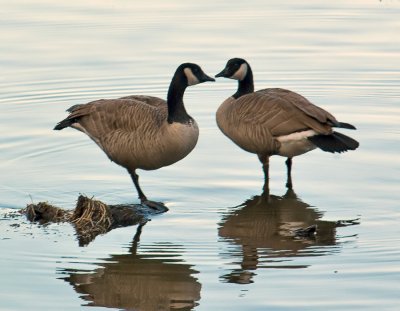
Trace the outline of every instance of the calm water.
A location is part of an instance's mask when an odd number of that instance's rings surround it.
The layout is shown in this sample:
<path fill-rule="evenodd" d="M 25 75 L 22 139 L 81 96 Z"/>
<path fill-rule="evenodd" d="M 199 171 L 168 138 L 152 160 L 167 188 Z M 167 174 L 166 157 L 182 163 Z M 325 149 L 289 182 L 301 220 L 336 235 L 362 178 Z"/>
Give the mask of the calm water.
<path fill-rule="evenodd" d="M 400 2 L 396 0 L 378 1 L 294 1 L 140 1 L 67 1 L 63 4 L 53 1 L 17 1 L 1 1 L 0 22 L 0 134 L 0 310 L 86 310 L 109 308 L 142 310 L 397 310 L 400 303 L 400 209 L 399 205 L 400 161 Z M 187 61 L 196 62 L 210 75 L 220 71 L 228 59 L 235 56 L 247 58 L 254 70 L 256 88 L 283 87 L 297 91 L 334 114 L 339 120 L 355 124 L 359 130 L 348 134 L 360 141 L 361 147 L 355 152 L 339 155 L 315 151 L 294 160 L 293 175 L 295 193 L 286 193 L 284 158 L 273 158 L 271 165 L 271 199 L 260 198 L 263 176 L 257 157 L 241 150 L 222 135 L 216 127 L 214 114 L 220 103 L 235 91 L 236 84 L 228 79 L 189 88 L 185 96 L 186 109 L 198 121 L 201 133 L 197 148 L 181 162 L 157 171 L 140 173 L 142 186 L 150 198 L 166 202 L 170 212 L 154 218 L 142 228 L 132 227 L 114 230 L 83 248 L 79 247 L 71 227 L 65 224 L 39 227 L 19 218 L 7 218 L 6 214 L 31 202 L 47 201 L 64 208 L 73 208 L 80 192 L 108 203 L 137 202 L 136 194 L 126 171 L 112 163 L 89 139 L 75 130 L 52 131 L 53 125 L 66 115 L 64 110 L 72 105 L 97 99 L 142 94 L 164 97 L 171 77 L 177 65 Z M 314 239 L 294 237 L 292 230 L 318 224 L 318 232 Z M 359 219 L 345 224 L 336 221 Z"/>

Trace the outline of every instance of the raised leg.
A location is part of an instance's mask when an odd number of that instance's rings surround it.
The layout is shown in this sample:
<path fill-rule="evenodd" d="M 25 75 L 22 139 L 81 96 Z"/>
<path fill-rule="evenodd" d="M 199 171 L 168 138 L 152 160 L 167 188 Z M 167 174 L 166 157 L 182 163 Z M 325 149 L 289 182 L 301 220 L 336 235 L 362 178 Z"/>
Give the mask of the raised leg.
<path fill-rule="evenodd" d="M 292 189 L 293 187 L 291 175 L 292 163 L 292 158 L 287 158 L 286 162 L 285 162 L 287 166 L 287 181 L 286 186 L 288 189 Z"/>

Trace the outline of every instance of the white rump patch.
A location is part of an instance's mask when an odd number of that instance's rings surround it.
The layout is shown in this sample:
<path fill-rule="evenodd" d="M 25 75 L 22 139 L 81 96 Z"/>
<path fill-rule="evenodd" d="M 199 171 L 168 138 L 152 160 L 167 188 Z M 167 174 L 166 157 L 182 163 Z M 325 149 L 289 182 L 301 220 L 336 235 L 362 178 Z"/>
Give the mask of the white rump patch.
<path fill-rule="evenodd" d="M 308 131 L 297 132 L 287 135 L 277 137 L 277 140 L 282 143 L 284 143 L 294 141 L 298 141 L 313 136 L 317 134 L 314 130 L 306 130 Z"/>
<path fill-rule="evenodd" d="M 235 79 L 241 81 L 245 78 L 247 74 L 248 66 L 246 63 L 243 63 L 239 68 L 231 77 L 231 79 Z"/>
<path fill-rule="evenodd" d="M 189 86 L 199 84 L 197 83 L 201 83 L 200 82 L 196 76 L 193 73 L 191 69 L 191 68 L 186 67 L 188 68 L 184 68 L 184 72 L 187 78 Z"/>
<path fill-rule="evenodd" d="M 278 153 L 279 155 L 287 157 L 292 157 L 300 155 L 305 153 L 316 148 L 307 138 L 318 134 L 313 130 L 305 130 L 307 131 L 298 132 L 287 135 L 277 137 L 276 139 L 281 143 Z"/>

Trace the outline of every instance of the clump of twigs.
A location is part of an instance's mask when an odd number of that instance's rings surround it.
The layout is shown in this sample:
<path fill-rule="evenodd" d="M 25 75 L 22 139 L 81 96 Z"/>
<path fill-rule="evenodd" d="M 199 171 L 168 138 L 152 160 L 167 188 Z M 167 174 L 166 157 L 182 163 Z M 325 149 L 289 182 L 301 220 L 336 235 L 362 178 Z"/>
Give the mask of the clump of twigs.
<path fill-rule="evenodd" d="M 65 210 L 45 202 L 41 202 L 37 204 L 28 204 L 26 208 L 20 211 L 32 222 L 38 222 L 43 225 L 50 223 L 69 222 L 74 226 L 80 246 L 88 245 L 97 235 L 106 233 L 114 228 L 128 226 L 146 222 L 151 214 L 155 212 L 147 210 L 141 205 L 124 204 L 114 205 L 108 205 L 100 201 L 81 195 L 78 198 L 76 206 L 74 210 Z"/>
<path fill-rule="evenodd" d="M 93 240 L 95 236 L 106 233 L 106 232 L 110 231 L 113 223 L 112 215 L 110 209 L 107 205 L 100 201 L 91 199 L 81 195 L 78 198 L 76 207 L 70 219 L 70 221 L 74 226 L 76 230 L 80 243 L 88 244 L 84 242 Z"/>

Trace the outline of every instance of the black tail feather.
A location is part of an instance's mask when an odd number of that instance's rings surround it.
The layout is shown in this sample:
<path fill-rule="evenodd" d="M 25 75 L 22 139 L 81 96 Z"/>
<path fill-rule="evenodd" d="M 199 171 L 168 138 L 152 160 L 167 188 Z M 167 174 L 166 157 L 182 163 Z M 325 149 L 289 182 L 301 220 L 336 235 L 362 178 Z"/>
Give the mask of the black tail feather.
<path fill-rule="evenodd" d="M 77 104 L 75 105 L 74 105 L 70 107 L 66 110 L 67 112 L 71 113 L 78 108 L 85 105 L 86 104 Z"/>
<path fill-rule="evenodd" d="M 65 119 L 56 124 L 56 125 L 54 128 L 54 130 L 61 130 L 67 127 L 71 126 L 71 125 L 79 120 L 79 116 L 75 117 L 72 117 L 70 116 Z M 72 106 L 66 110 L 67 112 L 72 113 L 74 112 L 81 107 L 85 106 L 85 104 L 77 104 Z"/>
<path fill-rule="evenodd" d="M 330 135 L 319 135 L 313 136 L 308 138 L 311 142 L 319 148 L 324 151 L 333 153 L 337 152 L 339 153 L 357 149 L 359 147 L 359 143 L 355 140 L 345 135 L 338 132 L 334 132 Z"/>
<path fill-rule="evenodd" d="M 63 120 L 58 123 L 57 124 L 54 128 L 53 130 L 61 130 L 67 127 L 68 127 L 74 123 L 74 120 L 73 119 L 69 119 L 67 118 Z"/>
<path fill-rule="evenodd" d="M 343 122 L 338 122 L 338 127 L 347 129 L 351 129 L 355 130 L 357 128 L 351 124 Z"/>

